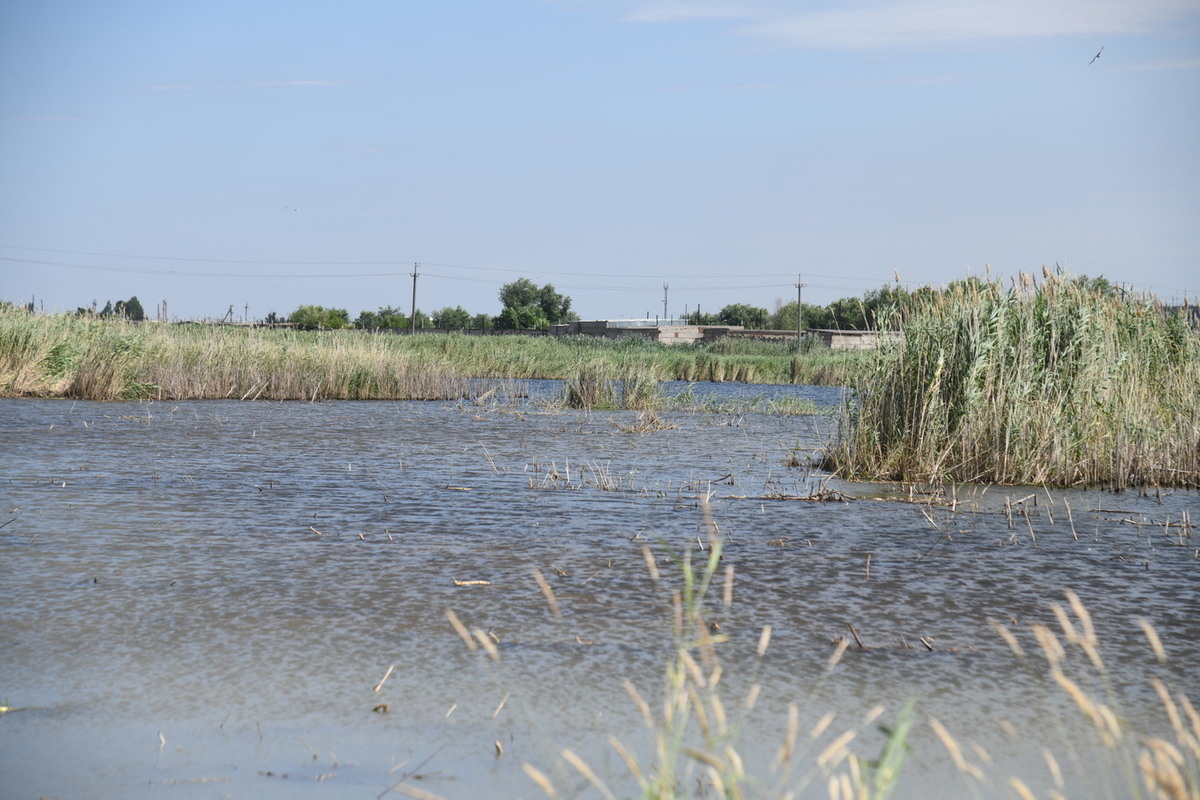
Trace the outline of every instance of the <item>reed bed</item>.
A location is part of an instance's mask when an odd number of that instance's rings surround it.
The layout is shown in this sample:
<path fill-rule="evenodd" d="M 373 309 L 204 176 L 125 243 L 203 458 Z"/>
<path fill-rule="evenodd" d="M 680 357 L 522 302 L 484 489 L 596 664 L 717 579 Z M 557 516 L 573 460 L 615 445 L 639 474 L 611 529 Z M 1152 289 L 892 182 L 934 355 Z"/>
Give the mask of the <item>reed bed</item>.
<path fill-rule="evenodd" d="M 1008 288 L 998 283 L 968 282 L 934 297 L 905 320 L 903 341 L 881 348 L 859 378 L 856 400 L 848 406 L 841 439 L 829 452 L 825 466 L 849 478 L 938 484 L 946 481 L 1063 486 L 1200 486 L 1200 335 L 1178 315 L 1170 315 L 1150 299 L 1097 290 L 1087 281 L 1046 273 L 1041 283 L 1024 274 Z"/>
<path fill-rule="evenodd" d="M 660 380 L 791 382 L 844 379 L 856 363 L 844 355 L 818 351 L 796 358 L 784 344 L 726 343 L 719 347 L 662 344 L 635 338 L 612 340 L 584 337 L 474 336 L 455 334 L 405 336 L 349 331 L 310 332 L 203 325 L 166 325 L 67 315 L 45 315 L 0 308 L 0 395 L 62 397 L 104 400 L 145 398 L 180 399 L 452 399 L 470 395 L 473 379 L 574 379 L 585 367 L 623 382 L 619 407 L 643 409 L 654 404 L 655 387 Z"/>

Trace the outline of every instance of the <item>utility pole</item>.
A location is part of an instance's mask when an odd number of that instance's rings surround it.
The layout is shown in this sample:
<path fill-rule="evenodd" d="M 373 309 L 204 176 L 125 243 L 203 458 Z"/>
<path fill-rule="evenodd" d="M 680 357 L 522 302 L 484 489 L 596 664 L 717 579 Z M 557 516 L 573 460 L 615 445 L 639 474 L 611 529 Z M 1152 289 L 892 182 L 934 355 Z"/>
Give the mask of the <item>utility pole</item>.
<path fill-rule="evenodd" d="M 663 287 L 664 294 L 663 305 L 663 316 L 664 324 L 666 324 L 669 318 L 668 315 L 668 283 L 664 282 Z"/>
<path fill-rule="evenodd" d="M 415 315 L 416 305 L 416 296 L 418 272 L 419 263 L 414 263 L 413 271 L 411 275 L 413 279 L 412 297 L 412 301 L 410 317 L 411 331 L 414 335 L 416 331 L 416 319 Z"/>
<path fill-rule="evenodd" d="M 804 285 L 802 282 L 802 275 L 798 273 L 798 280 L 796 286 L 798 291 L 797 294 L 797 338 L 796 353 L 800 354 L 803 327 L 802 320 L 803 316 L 802 301 L 802 290 Z"/>

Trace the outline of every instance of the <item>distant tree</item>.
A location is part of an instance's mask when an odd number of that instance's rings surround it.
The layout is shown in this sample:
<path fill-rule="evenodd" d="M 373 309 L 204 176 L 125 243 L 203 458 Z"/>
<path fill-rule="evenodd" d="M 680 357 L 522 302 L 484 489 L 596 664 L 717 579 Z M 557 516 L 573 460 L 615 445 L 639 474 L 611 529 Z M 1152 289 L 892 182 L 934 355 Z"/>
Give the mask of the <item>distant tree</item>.
<path fill-rule="evenodd" d="M 306 330 L 333 329 L 341 329 L 349 326 L 349 316 L 347 311 L 343 309 L 325 308 L 321 306 L 303 305 L 289 315 L 289 320 L 298 328 Z"/>
<path fill-rule="evenodd" d="M 840 298 L 829 305 L 828 309 L 832 317 L 830 328 L 844 330 L 866 330 L 869 326 L 865 307 L 861 298 Z"/>
<path fill-rule="evenodd" d="M 410 322 L 407 316 L 400 310 L 390 306 L 380 307 L 377 312 L 362 311 L 354 323 L 355 328 L 370 330 L 385 329 L 401 329 L 410 327 Z"/>
<path fill-rule="evenodd" d="M 532 303 L 521 307 L 507 306 L 502 310 L 501 314 L 494 319 L 494 327 L 499 329 L 516 330 L 544 330 L 549 328 L 551 323 L 546 317 L 541 307 Z"/>
<path fill-rule="evenodd" d="M 421 329 L 434 327 L 432 319 L 426 313 L 419 309 L 416 309 L 410 324 L 410 328 L 415 321 L 415 326 L 417 329 Z"/>
<path fill-rule="evenodd" d="M 280 318 L 275 311 L 271 311 L 266 316 L 264 322 L 268 325 L 272 326 L 286 321 Z"/>
<path fill-rule="evenodd" d="M 145 321 L 145 315 L 143 307 L 136 295 L 123 303 L 122 315 L 127 319 L 134 321 Z"/>
<path fill-rule="evenodd" d="M 1073 281 L 1082 288 L 1091 292 L 1105 296 L 1115 296 L 1120 292 L 1120 288 L 1103 276 L 1098 276 L 1094 278 L 1084 275 L 1073 277 Z M 1057 268 L 1059 274 L 1063 274 L 1061 268 Z"/>
<path fill-rule="evenodd" d="M 805 303 L 802 323 L 803 329 L 819 329 L 831 327 L 832 317 L 826 307 Z M 770 316 L 769 327 L 776 330 L 787 330 L 792 331 L 796 329 L 796 301 L 779 305 L 775 312 Z"/>
<path fill-rule="evenodd" d="M 727 325 L 738 325 L 750 329 L 761 329 L 767 326 L 769 315 L 765 309 L 740 303 L 726 305 L 717 313 L 717 318 L 720 323 Z"/>
<path fill-rule="evenodd" d="M 899 328 L 904 314 L 908 311 L 911 299 L 909 292 L 897 284 L 889 284 L 865 293 L 862 302 L 868 328 L 873 329 L 889 328 L 894 329 Z"/>
<path fill-rule="evenodd" d="M 716 314 L 704 313 L 698 309 L 685 315 L 685 321 L 690 325 L 702 326 L 703 325 L 716 325 L 719 321 Z"/>
<path fill-rule="evenodd" d="M 99 317 L 109 317 L 114 314 L 114 310 L 112 301 L 107 301 L 103 309 L 99 313 Z"/>
<path fill-rule="evenodd" d="M 465 329 L 471 326 L 472 316 L 459 305 L 453 308 L 445 307 L 432 313 L 433 324 L 435 328 L 444 329 Z"/>
<path fill-rule="evenodd" d="M 478 329 L 485 330 L 490 329 L 495 325 L 492 317 L 484 313 L 480 313 L 472 316 L 470 327 L 474 329 Z"/>
<path fill-rule="evenodd" d="M 537 306 L 545 323 L 542 327 L 569 321 L 576 317 L 570 311 L 571 299 L 557 292 L 551 283 L 539 288 L 527 278 L 521 278 L 500 288 L 499 296 L 504 310 L 498 318 L 504 317 L 507 309 L 526 309 L 531 306 Z M 518 318 L 528 313 L 521 311 L 513 314 L 509 314 L 507 318 Z"/>

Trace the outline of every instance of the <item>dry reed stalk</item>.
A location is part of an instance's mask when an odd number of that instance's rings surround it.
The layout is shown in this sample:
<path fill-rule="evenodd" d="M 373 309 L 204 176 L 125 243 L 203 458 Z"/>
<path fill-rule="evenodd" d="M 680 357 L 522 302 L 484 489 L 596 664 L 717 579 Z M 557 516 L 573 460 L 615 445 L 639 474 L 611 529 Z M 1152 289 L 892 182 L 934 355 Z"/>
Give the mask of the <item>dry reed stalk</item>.
<path fill-rule="evenodd" d="M 616 796 L 612 793 L 585 761 L 569 749 L 563 749 L 561 752 L 562 757 L 569 763 L 596 789 L 608 800 L 616 800 Z"/>
<path fill-rule="evenodd" d="M 642 545 L 642 553 L 653 583 L 658 584 L 662 578 L 657 566 L 656 560 L 651 550 L 647 545 Z"/>
<path fill-rule="evenodd" d="M 1156 630 L 1150 622 L 1144 618 L 1139 618 L 1137 621 L 1151 647 L 1156 659 L 1161 663 L 1165 663 L 1167 660 L 1166 654 L 1160 639 Z"/>
<path fill-rule="evenodd" d="M 545 774 L 527 762 L 522 762 L 522 769 L 526 774 L 543 792 L 548 798 L 557 798 L 558 794 L 553 785 Z"/>
<path fill-rule="evenodd" d="M 1047 748 L 1043 748 L 1042 751 L 1043 758 L 1050 773 L 1055 786 L 1061 789 L 1065 787 L 1060 766 L 1052 751 Z"/>
<path fill-rule="evenodd" d="M 645 779 L 641 770 L 636 760 L 631 752 L 614 736 L 610 735 L 608 738 L 609 745 L 614 749 L 625 764 L 631 775 L 641 784 L 645 785 Z"/>
<path fill-rule="evenodd" d="M 495 663 L 501 661 L 500 656 L 491 638 L 480 628 L 477 627 L 472 629 L 472 633 L 476 639 L 492 659 Z"/>
<path fill-rule="evenodd" d="M 848 744 L 857 736 L 857 729 L 849 729 L 843 733 L 832 742 L 817 756 L 816 763 L 821 769 L 833 769 L 846 756 Z"/>
<path fill-rule="evenodd" d="M 826 672 L 832 672 L 839 662 L 849 646 L 849 642 L 844 637 L 840 637 L 833 652 L 827 662 L 826 667 Z"/>
<path fill-rule="evenodd" d="M 747 711 L 751 711 L 755 707 L 758 698 L 761 692 L 761 684 L 755 683 L 750 688 L 743 703 L 743 708 Z"/>
<path fill-rule="evenodd" d="M 395 664 L 391 664 L 383 676 L 373 688 L 374 693 L 378 693 L 386 682 L 395 669 Z"/>
<path fill-rule="evenodd" d="M 1032 793 L 1025 783 L 1015 776 L 1009 778 L 1008 783 L 1022 800 L 1036 800 L 1036 796 Z"/>
<path fill-rule="evenodd" d="M 859 636 L 856 630 L 853 625 L 848 624 L 847 626 L 852 634 L 855 641 L 860 649 L 868 649 Z"/>
<path fill-rule="evenodd" d="M 1138 766 L 1143 778 L 1144 784 L 1153 797 L 1165 800 L 1193 800 L 1194 796 L 1188 789 L 1188 781 L 1184 774 L 1184 762 L 1181 753 L 1168 742 L 1161 739 L 1153 738 L 1147 740 L 1138 758 Z"/>
<path fill-rule="evenodd" d="M 626 690 L 642 715 L 643 719 L 648 727 L 653 730 L 656 726 L 649 706 L 639 693 L 631 681 L 624 679 L 623 684 Z"/>
<path fill-rule="evenodd" d="M 559 621 L 562 619 L 556 598 L 552 588 L 546 580 L 539 568 L 533 569 L 533 575 L 547 601 L 550 608 L 555 619 Z"/>
<path fill-rule="evenodd" d="M 966 760 L 959 745 L 950 734 L 948 730 L 935 718 L 929 717 L 929 724 L 950 755 L 956 766 L 959 770 L 971 776 L 982 783 L 985 779 L 984 775 L 980 769 Z"/>
<path fill-rule="evenodd" d="M 1031 629 L 1041 648 L 1044 656 L 1052 670 L 1058 670 L 1060 665 L 1065 658 L 1065 651 L 1055 634 L 1047 627 L 1039 623 L 1031 624 Z"/>
<path fill-rule="evenodd" d="M 788 768 L 794 751 L 798 733 L 799 717 L 798 707 L 794 702 L 788 704 L 788 725 L 784 740 L 776 756 L 775 763 L 775 769 L 780 770 Z M 827 714 L 831 722 L 833 716 Z"/>
<path fill-rule="evenodd" d="M 451 609 L 447 608 L 445 611 L 445 615 L 456 632 L 467 646 L 469 650 L 474 651 L 477 647 L 474 639 L 466 627 L 459 619 L 455 612 Z"/>
<path fill-rule="evenodd" d="M 1054 670 L 1053 677 L 1060 686 L 1092 722 L 1106 747 L 1111 751 L 1122 738 L 1120 726 L 1110 708 L 1103 704 L 1097 704 L 1082 691 L 1078 685 L 1060 670 Z"/>
<path fill-rule="evenodd" d="M 989 618 L 988 623 L 1001 637 L 1007 643 L 1014 654 L 1019 658 L 1024 659 L 1026 656 L 1024 649 L 1016 638 L 1007 627 L 998 621 Z"/>
<path fill-rule="evenodd" d="M 772 626 L 768 624 L 763 626 L 760 635 L 756 651 L 759 658 L 763 657 L 768 648 L 772 633 Z"/>

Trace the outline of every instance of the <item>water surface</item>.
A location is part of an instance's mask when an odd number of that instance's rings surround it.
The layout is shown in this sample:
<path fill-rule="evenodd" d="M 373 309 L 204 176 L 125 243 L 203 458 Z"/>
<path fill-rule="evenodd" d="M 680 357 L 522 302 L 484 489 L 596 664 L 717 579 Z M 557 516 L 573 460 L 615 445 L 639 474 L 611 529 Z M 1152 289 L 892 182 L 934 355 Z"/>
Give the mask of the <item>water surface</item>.
<path fill-rule="evenodd" d="M 1038 794 L 1055 787 L 1041 748 L 1054 747 L 1075 795 L 1128 797 L 1127 776 L 1107 765 L 1082 715 L 1045 676 L 1029 624 L 1057 624 L 1049 606 L 1073 588 L 1086 604 L 1099 632 L 1108 679 L 1091 683 L 1137 729 L 1161 733 L 1164 722 L 1149 676 L 1200 697 L 1200 545 L 1183 522 L 1200 516 L 1200 500 L 1187 492 L 1054 492 L 1025 488 L 962 489 L 934 503 L 912 502 L 905 488 L 844 484 L 799 466 L 835 432 L 831 417 L 663 413 L 655 426 L 631 412 L 561 411 L 538 401 L 560 386 L 536 382 L 527 399 L 501 402 L 142 403 L 0 400 L 0 703 L 18 709 L 0 716 L 0 773 L 12 797 L 377 797 L 400 782 L 449 798 L 542 796 L 520 767 L 535 763 L 570 797 L 586 785 L 557 755 L 564 746 L 581 753 L 623 797 L 639 793 L 605 739 L 614 734 L 652 762 L 651 738 L 622 683 L 627 678 L 656 708 L 671 642 L 669 588 L 679 585 L 681 555 L 708 540 L 702 501 L 707 500 L 734 577 L 732 606 L 713 598 L 710 617 L 730 639 L 719 647 L 731 717 L 752 682 L 762 684 L 757 706 L 744 719 L 738 749 L 768 796 L 770 769 L 795 702 L 805 731 L 829 711 L 837 719 L 802 759 L 801 774 L 814 769 L 814 754 L 881 702 L 885 721 L 913 697 L 919 720 L 897 797 L 1008 796 L 1003 776 L 1016 774 Z M 988 752 L 988 784 L 961 774 L 925 722 L 930 716 Z M 798 394 L 826 406 L 838 403 L 836 389 L 716 385 L 693 392 Z M 467 648 L 447 620 L 447 608 L 498 645 L 500 665 Z M 833 645 L 852 625 L 862 639 L 827 673 Z M 1170 659 L 1156 662 L 1136 619 L 1156 626 Z M 988 622 L 1009 625 L 1031 655 L 1018 660 Z M 854 746 L 865 758 L 877 755 L 884 736 L 870 725 Z M 552 585 L 561 618 L 555 617 L 532 571 Z M 649 547 L 667 588 L 652 583 L 643 555 Z M 755 654 L 764 624 L 774 631 L 765 657 Z M 808 795 L 826 796 L 825 776 L 814 773 Z"/>

